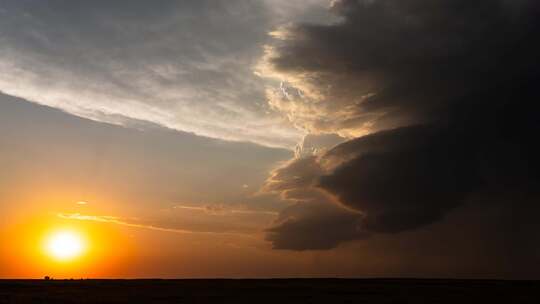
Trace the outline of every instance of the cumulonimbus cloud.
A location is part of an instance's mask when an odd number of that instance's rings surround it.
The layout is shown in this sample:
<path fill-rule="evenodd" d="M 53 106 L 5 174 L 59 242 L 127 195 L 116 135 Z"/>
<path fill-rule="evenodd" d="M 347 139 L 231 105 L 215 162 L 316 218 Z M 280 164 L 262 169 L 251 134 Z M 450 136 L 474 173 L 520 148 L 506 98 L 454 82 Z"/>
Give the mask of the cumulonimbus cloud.
<path fill-rule="evenodd" d="M 272 173 L 265 190 L 277 192 L 296 203 L 282 213 L 283 217 L 269 231 L 269 238 L 276 247 L 286 249 L 318 249 L 336 246 L 343 241 L 361 238 L 364 233 L 396 233 L 425 227 L 440 220 L 474 194 L 518 189 L 526 197 L 537 196 L 540 177 L 539 146 L 534 139 L 540 130 L 537 117 L 539 97 L 536 83 L 540 73 L 539 54 L 540 6 L 536 1 L 521 1 L 517 4 L 499 0 L 464 1 L 392 0 L 344 0 L 333 2 L 332 9 L 342 20 L 328 25 L 306 24 L 292 25 L 273 34 L 278 40 L 268 51 L 260 66 L 260 75 L 283 80 L 282 86 L 268 89 L 269 103 L 298 126 L 314 134 L 333 133 L 348 137 L 349 141 L 316 155 L 297 159 Z M 327 211 L 317 212 L 321 203 L 334 204 L 356 220 L 344 230 L 342 218 L 329 215 L 325 220 L 314 220 L 313 212 L 321 219 Z M 326 231 L 319 236 L 329 238 L 324 242 L 311 240 L 317 228 Z M 332 198 L 313 198 L 313 191 L 324 192 Z M 292 209 L 301 211 L 287 217 Z M 297 243 L 287 242 L 292 236 Z"/>

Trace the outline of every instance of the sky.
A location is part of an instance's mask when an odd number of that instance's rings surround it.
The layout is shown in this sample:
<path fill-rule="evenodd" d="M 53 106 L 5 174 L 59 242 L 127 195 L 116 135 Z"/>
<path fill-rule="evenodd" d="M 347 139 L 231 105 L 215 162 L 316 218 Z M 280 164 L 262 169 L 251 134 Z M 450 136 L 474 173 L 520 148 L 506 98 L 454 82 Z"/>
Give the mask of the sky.
<path fill-rule="evenodd" d="M 0 0 L 0 273 L 0 278 L 40 278 L 46 275 L 60 278 L 343 277 L 432 277 L 540 279 L 540 171 L 538 134 L 540 128 L 537 81 L 540 77 L 540 4 L 533 0 L 263 0 L 131 1 Z M 84 252 L 72 261 L 55 261 L 42 243 L 59 232 L 74 232 L 84 243 Z"/>

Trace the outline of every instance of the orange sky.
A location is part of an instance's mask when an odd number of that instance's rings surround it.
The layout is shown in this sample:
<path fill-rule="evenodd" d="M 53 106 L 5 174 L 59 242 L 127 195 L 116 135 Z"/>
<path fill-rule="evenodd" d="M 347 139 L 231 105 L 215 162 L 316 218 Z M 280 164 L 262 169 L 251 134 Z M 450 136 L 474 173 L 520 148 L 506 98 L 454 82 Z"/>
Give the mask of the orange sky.
<path fill-rule="evenodd" d="M 539 141 L 540 5 L 538 0 L 333 0 L 191 0 L 39 1 L 1 0 L 0 5 L 0 278 L 55 278 L 328 277 L 395 277 L 540 278 L 540 146 Z"/>

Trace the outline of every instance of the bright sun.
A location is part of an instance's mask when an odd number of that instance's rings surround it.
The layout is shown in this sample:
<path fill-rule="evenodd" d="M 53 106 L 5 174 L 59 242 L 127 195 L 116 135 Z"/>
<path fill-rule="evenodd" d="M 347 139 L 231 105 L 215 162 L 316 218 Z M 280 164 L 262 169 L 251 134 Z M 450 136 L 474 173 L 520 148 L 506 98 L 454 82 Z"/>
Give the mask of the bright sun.
<path fill-rule="evenodd" d="M 68 261 L 76 258 L 80 256 L 84 253 L 86 245 L 83 237 L 79 234 L 73 231 L 59 231 L 54 233 L 53 233 L 46 239 L 45 246 L 45 252 L 53 258 L 60 261 Z"/>

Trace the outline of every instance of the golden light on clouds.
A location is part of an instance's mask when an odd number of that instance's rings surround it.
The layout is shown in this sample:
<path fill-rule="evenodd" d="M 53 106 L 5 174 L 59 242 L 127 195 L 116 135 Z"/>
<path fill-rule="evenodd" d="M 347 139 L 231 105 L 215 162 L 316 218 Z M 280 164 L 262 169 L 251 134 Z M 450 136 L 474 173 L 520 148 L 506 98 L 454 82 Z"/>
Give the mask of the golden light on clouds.
<path fill-rule="evenodd" d="M 85 254 L 85 252 L 88 245 L 84 237 L 79 233 L 75 231 L 65 230 L 61 230 L 53 233 L 46 238 L 44 245 L 44 249 L 48 256 L 58 261 L 68 262 L 73 260 Z"/>

